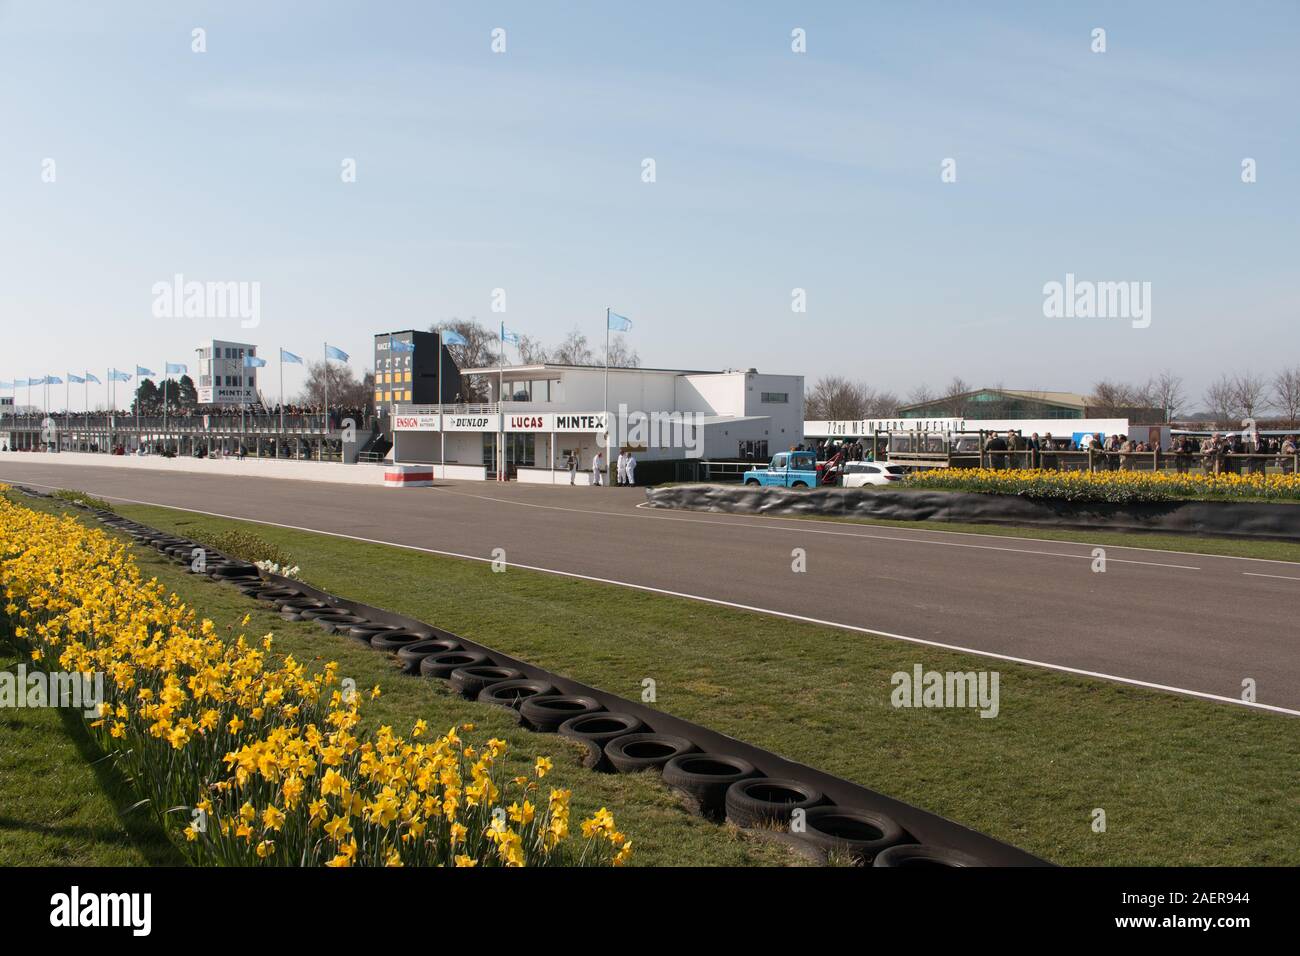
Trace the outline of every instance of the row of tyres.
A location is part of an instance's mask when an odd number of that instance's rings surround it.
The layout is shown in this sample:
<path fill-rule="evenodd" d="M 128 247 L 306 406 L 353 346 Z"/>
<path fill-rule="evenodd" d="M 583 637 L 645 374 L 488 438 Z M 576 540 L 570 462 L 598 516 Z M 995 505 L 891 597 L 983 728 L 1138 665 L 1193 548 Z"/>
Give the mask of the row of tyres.
<path fill-rule="evenodd" d="M 275 606 L 284 620 L 311 621 L 325 631 L 346 637 L 393 656 L 403 673 L 446 682 L 463 697 L 513 710 L 520 725 L 539 733 L 555 732 L 586 747 L 585 766 L 597 771 L 625 773 L 659 770 L 666 785 L 681 794 L 689 807 L 706 818 L 760 831 L 815 857 L 884 867 L 927 866 L 1043 865 L 1043 860 L 932 814 L 640 704 L 563 678 L 419 621 L 338 598 L 299 582 L 261 572 L 253 565 L 105 511 L 94 511 L 96 518 L 183 564 L 189 570 L 235 586 L 252 599 Z"/>

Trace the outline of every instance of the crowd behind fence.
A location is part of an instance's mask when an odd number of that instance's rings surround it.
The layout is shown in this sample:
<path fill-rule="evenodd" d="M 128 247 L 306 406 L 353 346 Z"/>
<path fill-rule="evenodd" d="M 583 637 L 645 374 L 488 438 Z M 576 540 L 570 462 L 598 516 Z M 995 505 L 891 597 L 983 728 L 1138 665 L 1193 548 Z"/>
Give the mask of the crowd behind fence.
<path fill-rule="evenodd" d="M 937 466 L 1105 471 L 1172 471 L 1180 473 L 1199 471 L 1209 474 L 1262 474 L 1274 471 L 1286 474 L 1300 473 L 1300 444 L 1294 434 L 1214 433 L 1206 435 L 1174 434 L 1166 446 L 1124 435 L 1085 434 L 1079 438 L 1034 433 L 1028 436 L 1014 431 L 948 435 L 935 433 L 877 434 L 867 438 L 809 441 L 794 447 L 814 451 L 823 462 L 842 452 L 846 461 L 889 461 L 920 466 Z"/>

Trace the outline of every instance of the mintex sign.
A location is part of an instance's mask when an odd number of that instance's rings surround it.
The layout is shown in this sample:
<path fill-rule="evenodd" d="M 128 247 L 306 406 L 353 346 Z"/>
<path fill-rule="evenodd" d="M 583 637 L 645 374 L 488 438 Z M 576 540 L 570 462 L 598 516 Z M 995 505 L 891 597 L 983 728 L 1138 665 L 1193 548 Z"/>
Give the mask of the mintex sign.
<path fill-rule="evenodd" d="M 504 430 L 508 432 L 585 432 L 592 433 L 604 431 L 604 413 L 522 413 L 507 415 Z"/>

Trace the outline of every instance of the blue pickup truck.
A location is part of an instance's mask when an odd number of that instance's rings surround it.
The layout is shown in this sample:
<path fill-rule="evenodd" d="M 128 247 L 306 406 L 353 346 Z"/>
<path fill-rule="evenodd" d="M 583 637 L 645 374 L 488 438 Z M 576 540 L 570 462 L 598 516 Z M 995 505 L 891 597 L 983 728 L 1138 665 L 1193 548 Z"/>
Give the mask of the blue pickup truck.
<path fill-rule="evenodd" d="M 802 488 L 815 488 L 820 484 L 821 470 L 817 463 L 815 452 L 794 451 L 776 454 L 768 465 L 752 468 L 743 475 L 744 485 L 751 486 Z"/>

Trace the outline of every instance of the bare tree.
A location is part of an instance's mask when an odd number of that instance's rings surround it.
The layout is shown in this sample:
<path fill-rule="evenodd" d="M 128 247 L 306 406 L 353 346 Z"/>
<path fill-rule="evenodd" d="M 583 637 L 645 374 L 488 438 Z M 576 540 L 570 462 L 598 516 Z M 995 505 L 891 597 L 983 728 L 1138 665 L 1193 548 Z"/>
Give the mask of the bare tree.
<path fill-rule="evenodd" d="M 462 320 L 454 318 L 447 321 L 430 326 L 429 331 L 436 332 L 448 329 L 457 333 L 466 340 L 466 345 L 448 345 L 447 348 L 461 369 L 490 367 L 498 364 L 501 352 L 500 333 L 496 330 L 489 330 L 473 318 Z"/>
<path fill-rule="evenodd" d="M 332 408 L 368 408 L 372 405 L 374 385 L 373 372 L 367 371 L 360 380 L 348 365 L 339 362 L 307 362 L 307 377 L 302 390 L 294 401 L 298 404 L 320 407 L 324 405 L 327 381 L 329 403 Z"/>
<path fill-rule="evenodd" d="M 1233 399 L 1238 410 L 1247 418 L 1255 418 L 1258 412 L 1267 406 L 1268 385 L 1263 378 L 1248 371 L 1233 378 L 1231 384 Z"/>
<path fill-rule="evenodd" d="M 521 363 L 526 365 L 541 364 L 548 361 L 548 355 L 547 351 L 540 341 L 530 336 L 520 334 L 517 346 Z"/>
<path fill-rule="evenodd" d="M 1284 416 L 1289 428 L 1295 428 L 1300 417 L 1300 365 L 1277 373 L 1273 381 L 1272 403 Z"/>
<path fill-rule="evenodd" d="M 818 380 L 805 398 L 805 417 L 814 420 L 855 420 L 867 417 L 867 402 L 862 387 L 840 376 L 825 376 Z"/>
<path fill-rule="evenodd" d="M 1102 380 L 1094 385 L 1092 391 L 1087 400 L 1088 404 L 1104 417 L 1112 417 L 1120 415 L 1124 410 L 1144 403 L 1140 399 L 1139 390 L 1125 383 L 1108 380 Z"/>
<path fill-rule="evenodd" d="M 1203 397 L 1203 401 L 1214 418 L 1217 425 L 1226 425 L 1239 418 L 1240 407 L 1237 403 L 1236 390 L 1232 379 L 1225 375 L 1207 387 Z"/>
<path fill-rule="evenodd" d="M 868 386 L 859 386 L 863 401 L 863 414 L 857 417 L 872 418 L 892 418 L 897 415 L 900 404 L 899 398 L 895 393 L 888 391 L 878 392 Z"/>
<path fill-rule="evenodd" d="M 1165 370 L 1150 383 L 1149 388 L 1152 394 L 1152 405 L 1162 408 L 1165 413 L 1165 422 L 1169 422 L 1175 418 L 1185 400 L 1182 379 L 1169 370 Z"/>
<path fill-rule="evenodd" d="M 967 416 L 970 405 L 969 397 L 972 390 L 969 384 L 959 377 L 954 376 L 941 395 L 944 405 L 949 417 L 963 418 Z"/>
<path fill-rule="evenodd" d="M 935 393 L 925 384 L 921 384 L 914 387 L 908 394 L 906 405 L 917 405 L 928 404 L 934 401 L 936 397 Z"/>
<path fill-rule="evenodd" d="M 579 365 L 594 365 L 592 352 L 588 344 L 588 340 L 581 330 L 575 327 L 559 345 L 549 351 L 550 360 L 556 364 Z"/>
<path fill-rule="evenodd" d="M 635 368 L 640 367 L 640 359 L 638 353 L 634 350 L 629 348 L 621 336 L 611 336 L 609 346 L 608 363 L 611 368 Z M 601 355 L 602 362 L 605 357 Z"/>
<path fill-rule="evenodd" d="M 453 319 L 430 326 L 429 331 L 438 332 L 448 329 L 457 333 L 465 340 L 466 345 L 448 345 L 447 349 L 460 369 L 485 368 L 497 365 L 501 362 L 502 351 L 499 330 L 488 329 L 472 317 L 467 320 Z M 489 401 L 490 386 L 486 376 L 463 376 L 461 400 L 472 403 Z"/>

